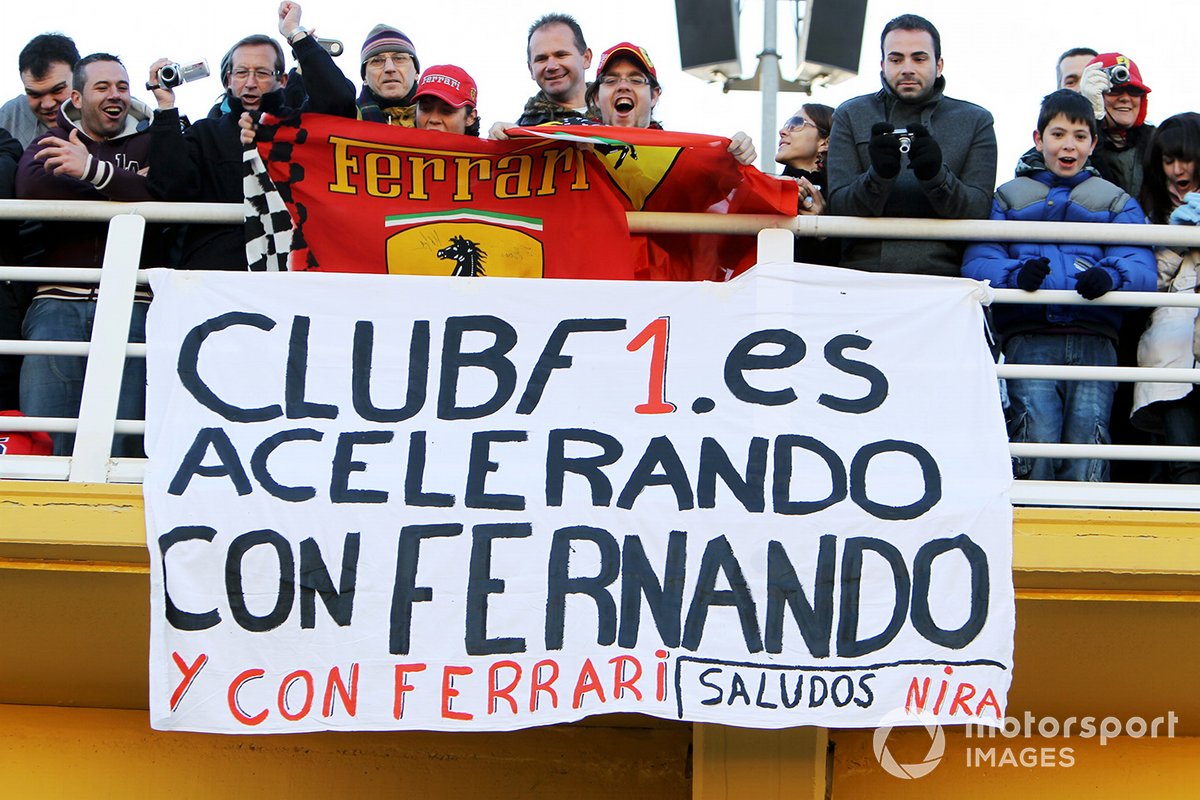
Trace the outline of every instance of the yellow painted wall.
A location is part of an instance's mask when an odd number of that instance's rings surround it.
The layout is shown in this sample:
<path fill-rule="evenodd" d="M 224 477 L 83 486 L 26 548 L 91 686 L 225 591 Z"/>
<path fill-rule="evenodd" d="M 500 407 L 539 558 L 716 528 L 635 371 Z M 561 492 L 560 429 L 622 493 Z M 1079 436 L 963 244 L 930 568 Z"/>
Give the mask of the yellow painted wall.
<path fill-rule="evenodd" d="M 832 798 L 887 798 L 891 800 L 946 798 L 969 798 L 973 800 L 1033 800 L 1040 797 L 1055 800 L 1168 800 L 1200 797 L 1200 739 L 1193 737 L 1148 739 L 1114 738 L 1101 747 L 1099 739 L 1061 738 L 965 739 L 961 730 L 947 731 L 944 757 L 932 771 L 923 777 L 907 780 L 894 777 L 882 769 L 873 752 L 871 730 L 848 730 L 832 732 L 834 766 Z M 920 762 L 928 752 L 931 739 L 924 729 L 896 729 L 887 737 L 887 747 L 899 763 Z M 1018 764 L 1022 749 L 1032 766 L 978 766 L 978 754 L 971 750 L 972 766 L 967 765 L 969 747 L 997 748 L 995 762 L 1002 760 L 1004 748 L 1011 747 Z"/>
<path fill-rule="evenodd" d="M 690 796 L 690 725 L 660 722 L 642 717 L 610 717 L 598 723 L 555 726 L 501 734 L 375 733 L 227 736 L 150 731 L 145 711 L 0 705 L 0 798 L 171 798 L 175 800 L 249 797 L 330 800 L 336 798 L 556 798 L 586 800 L 617 797 L 683 800 Z"/>

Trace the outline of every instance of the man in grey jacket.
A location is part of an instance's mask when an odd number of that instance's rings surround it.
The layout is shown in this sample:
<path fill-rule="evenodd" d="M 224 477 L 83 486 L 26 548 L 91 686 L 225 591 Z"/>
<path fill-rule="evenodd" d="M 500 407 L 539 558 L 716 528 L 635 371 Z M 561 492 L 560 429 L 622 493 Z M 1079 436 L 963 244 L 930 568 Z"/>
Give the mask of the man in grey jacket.
<path fill-rule="evenodd" d="M 848 216 L 983 219 L 988 217 L 994 187 L 997 151 L 992 114 L 977 105 L 945 96 L 939 33 L 932 23 L 918 15 L 906 14 L 889 21 L 881 35 L 881 91 L 845 101 L 834 114 L 827 161 L 831 214 Z M 959 276 L 963 245 L 937 240 L 879 240 L 846 238 L 840 266 L 863 270 Z"/>

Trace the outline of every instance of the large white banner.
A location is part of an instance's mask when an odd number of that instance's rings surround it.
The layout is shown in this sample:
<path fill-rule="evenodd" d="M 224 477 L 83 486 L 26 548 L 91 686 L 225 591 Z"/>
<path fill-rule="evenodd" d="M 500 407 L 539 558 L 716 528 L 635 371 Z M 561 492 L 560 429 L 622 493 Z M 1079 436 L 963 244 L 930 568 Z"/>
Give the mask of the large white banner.
<path fill-rule="evenodd" d="M 699 284 L 154 271 L 149 328 L 147 526 L 152 565 L 150 716 L 156 729 L 251 733 L 354 729 L 508 730 L 618 711 L 763 728 L 872 726 L 903 707 L 945 724 L 1002 720 L 1012 669 L 1011 472 L 995 374 L 982 334 L 981 286 L 965 280 L 863 273 L 795 265 L 765 265 L 729 284 Z"/>

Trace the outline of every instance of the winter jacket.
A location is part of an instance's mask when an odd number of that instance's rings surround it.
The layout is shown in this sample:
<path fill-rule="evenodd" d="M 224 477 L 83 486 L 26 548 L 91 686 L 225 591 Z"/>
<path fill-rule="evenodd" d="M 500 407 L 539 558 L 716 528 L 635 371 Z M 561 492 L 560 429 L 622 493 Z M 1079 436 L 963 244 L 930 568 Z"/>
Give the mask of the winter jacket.
<path fill-rule="evenodd" d="M 110 139 L 95 142 L 83 131 L 79 110 L 69 98 L 60 107 L 57 125 L 46 134 L 66 140 L 74 129 L 92 157 L 83 179 L 49 173 L 35 156 L 46 146 L 44 137 L 33 142 L 22 155 L 17 171 L 16 192 L 19 199 L 145 201 L 155 199 L 149 190 L 147 178 L 138 172 L 150 164 L 150 135 L 144 130 L 137 129 L 149 119 L 149 109 L 142 101 L 132 100 L 122 131 Z M 108 226 L 105 222 L 45 221 L 43 228 L 45 252 L 39 263 L 43 266 L 85 266 L 98 267 L 102 265 Z M 162 266 L 157 237 L 148 234 L 143 252 L 143 265 Z"/>
<path fill-rule="evenodd" d="M 149 186 L 158 199 L 178 202 L 242 203 L 244 197 L 239 119 L 243 111 L 239 99 L 227 93 L 228 112 L 221 115 L 200 120 L 184 130 L 177 108 L 158 110 L 150 127 L 151 137 L 150 156 L 156 167 L 150 174 Z M 303 69 L 308 96 L 301 109 L 289 109 L 284 106 L 284 92 L 280 89 L 263 96 L 259 110 L 279 116 L 290 116 L 303 110 L 354 117 L 353 85 L 344 77 L 311 35 L 296 41 L 293 50 Z M 242 270 L 247 268 L 243 225 L 193 224 L 185 228 L 178 267 L 195 269 Z"/>
<path fill-rule="evenodd" d="M 1155 282 L 1154 258 L 1150 248 L 1130 245 L 1098 245 L 1086 243 L 1005 242 L 971 244 L 965 253 L 962 276 L 987 281 L 996 288 L 1017 288 L 1017 275 L 1024 261 L 1041 256 L 1049 260 L 1050 271 L 1040 288 L 1075 291 L 1077 276 L 1092 266 L 1103 267 L 1113 282 L 1114 291 L 1153 291 Z M 1139 205 L 1124 191 L 1086 169 L 1066 179 L 1047 171 L 1040 153 L 1035 152 L 1018 167 L 1018 177 L 997 188 L 991 214 L 993 220 L 1078 222 L 1142 224 L 1146 219 Z M 1122 314 L 1121 308 L 1087 305 L 1000 305 L 993 310 L 996 328 L 1003 338 L 1026 332 L 1046 332 L 1068 327 L 1091 331 L 1116 340 Z"/>
<path fill-rule="evenodd" d="M 22 150 L 47 133 L 49 130 L 42 120 L 30 107 L 28 97 L 23 93 L 5 102 L 0 108 L 0 128 L 4 129 L 20 143 Z"/>
<path fill-rule="evenodd" d="M 1200 368 L 1200 359 L 1194 350 L 1194 338 L 1200 334 L 1200 319 L 1197 308 L 1180 308 L 1158 307 L 1151 313 L 1148 325 L 1138 344 L 1138 367 Z M 1135 426 L 1155 433 L 1162 430 L 1161 412 L 1152 404 L 1179 400 L 1194 390 L 1194 384 L 1137 382 L 1134 386 L 1132 422 Z M 1158 290 L 1165 292 L 1197 292 L 1200 263 L 1200 248 L 1183 251 L 1161 247 L 1156 251 L 1158 274 Z"/>
<path fill-rule="evenodd" d="M 887 85 L 874 94 L 856 97 L 841 104 L 834 114 L 827 158 L 830 214 L 844 216 L 982 219 L 987 217 L 995 180 L 997 151 L 992 114 L 978 105 L 944 96 L 944 78 L 938 78 L 932 95 L 916 104 L 900 99 Z M 882 240 L 846 238 L 841 266 L 869 271 L 957 276 L 962 262 L 962 244 L 933 240 Z M 902 167 L 896 178 L 883 178 L 872 168 L 868 150 L 872 127 L 883 120 L 899 129 L 922 123 L 942 149 L 943 167 L 928 181 L 919 181 L 909 167 L 907 156 L 902 156 Z"/>
<path fill-rule="evenodd" d="M 1156 129 L 1155 126 L 1143 124 L 1128 130 L 1123 143 L 1119 144 L 1102 131 L 1089 163 L 1097 169 L 1101 177 L 1122 188 L 1134 198 L 1139 197 L 1143 180 L 1144 159 L 1151 147 Z"/>
<path fill-rule="evenodd" d="M 544 92 L 540 91 L 529 98 L 516 124 L 520 126 L 534 126 L 581 117 L 579 109 L 569 108 L 555 102 L 546 96 Z M 582 117 L 598 121 L 600 118 L 598 109 L 589 106 Z"/>

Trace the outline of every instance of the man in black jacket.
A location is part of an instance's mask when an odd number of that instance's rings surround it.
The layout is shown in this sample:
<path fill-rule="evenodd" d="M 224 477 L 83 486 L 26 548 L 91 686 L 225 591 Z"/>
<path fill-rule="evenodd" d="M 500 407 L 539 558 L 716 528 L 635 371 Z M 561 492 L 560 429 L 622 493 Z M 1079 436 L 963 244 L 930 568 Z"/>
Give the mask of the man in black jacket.
<path fill-rule="evenodd" d="M 170 60 L 162 58 L 151 67 L 148 85 L 158 102 L 151 129 L 151 162 L 157 165 L 149 177 L 150 191 L 166 201 L 236 203 L 243 202 L 242 151 L 238 121 L 244 110 L 254 115 L 264 112 L 285 116 L 296 111 L 313 111 L 354 117 L 354 88 L 307 30 L 292 23 L 299 18 L 299 5 L 285 1 L 280 7 L 281 29 L 288 23 L 289 40 L 304 75 L 308 98 L 300 109 L 284 109 L 282 88 L 286 85 L 285 57 L 281 46 L 269 35 L 250 35 L 237 42 L 222 61 L 221 80 L 225 86 L 229 111 L 218 117 L 200 120 L 184 130 L 171 88 L 158 85 L 157 71 Z M 178 264 L 179 268 L 247 270 L 243 225 L 193 225 L 186 227 Z"/>

